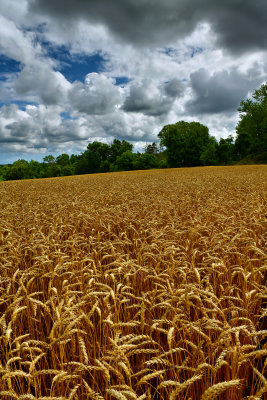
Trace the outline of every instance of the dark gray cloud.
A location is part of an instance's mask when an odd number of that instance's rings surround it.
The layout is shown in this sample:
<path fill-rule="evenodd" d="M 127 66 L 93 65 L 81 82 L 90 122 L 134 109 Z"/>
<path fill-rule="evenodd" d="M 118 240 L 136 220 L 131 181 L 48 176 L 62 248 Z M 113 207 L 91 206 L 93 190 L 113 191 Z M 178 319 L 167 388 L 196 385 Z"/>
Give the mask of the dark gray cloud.
<path fill-rule="evenodd" d="M 193 114 L 210 113 L 235 112 L 241 100 L 246 98 L 249 91 L 253 90 L 262 82 L 256 73 L 257 69 L 256 65 L 254 70 L 249 70 L 245 75 L 235 69 L 219 71 L 211 75 L 207 69 L 202 68 L 190 75 L 191 84 L 194 94 L 193 98 L 186 103 L 185 108 L 186 112 Z"/>
<path fill-rule="evenodd" d="M 218 35 L 217 40 L 217 44 L 230 50 L 235 53 L 245 52 L 251 49 L 267 49 L 267 4 L 266 0 L 258 0 L 254 1 L 248 0 L 230 0 L 228 1 L 220 1 L 224 6 L 218 7 L 218 11 L 214 13 L 214 21 L 211 19 L 209 20 L 214 30 Z M 215 1 L 214 3 L 219 3 L 219 1 Z"/>
<path fill-rule="evenodd" d="M 176 78 L 173 79 L 166 83 L 164 88 L 166 95 L 171 97 L 174 98 L 178 97 L 178 96 L 182 95 L 182 94 L 184 90 L 184 85 L 181 81 Z"/>
<path fill-rule="evenodd" d="M 27 121 L 19 121 L 21 122 L 16 121 L 6 125 L 5 128 L 9 131 L 10 137 L 9 135 L 9 139 L 14 139 L 14 141 L 23 142 L 24 142 L 27 137 L 29 133 L 29 129 L 30 127 Z"/>
<path fill-rule="evenodd" d="M 246 51 L 253 48 L 267 48 L 267 4 L 266 0 L 253 1 L 249 0 L 169 0 L 118 0 L 114 1 L 106 0 L 56 0 L 52 1 L 44 0 L 30 0 L 30 10 L 38 14 L 44 13 L 53 18 L 61 21 L 61 25 L 67 25 L 78 19 L 86 20 L 90 22 L 105 24 L 109 30 L 124 40 L 140 45 L 154 44 L 163 45 L 181 38 L 191 33 L 196 27 L 198 23 L 207 22 L 212 25 L 217 37 L 217 42 L 222 46 L 233 51 Z"/>
<path fill-rule="evenodd" d="M 151 82 L 144 82 L 141 84 L 131 84 L 130 89 L 128 96 L 127 96 L 123 106 L 123 110 L 127 112 L 133 112 L 142 113 L 146 115 L 153 116 L 159 116 L 165 114 L 169 112 L 174 100 L 177 94 L 181 92 L 181 88 L 179 85 L 179 91 L 178 89 L 176 80 L 173 80 L 173 91 L 171 83 L 169 83 L 165 86 L 158 87 Z"/>

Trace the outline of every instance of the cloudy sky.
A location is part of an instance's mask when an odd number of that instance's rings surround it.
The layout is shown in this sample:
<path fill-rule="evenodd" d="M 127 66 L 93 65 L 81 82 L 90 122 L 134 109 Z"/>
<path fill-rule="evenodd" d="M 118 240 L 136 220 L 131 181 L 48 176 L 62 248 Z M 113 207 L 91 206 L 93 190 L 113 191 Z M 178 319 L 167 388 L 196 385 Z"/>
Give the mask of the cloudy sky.
<path fill-rule="evenodd" d="M 210 133 L 218 138 L 234 134 L 238 116 L 237 108 L 241 100 L 248 96 L 267 79 L 267 0 L 53 0 L 0 0 L 0 163 L 12 162 L 19 158 L 41 160 L 46 154 L 79 153 L 85 149 L 89 141 L 97 140 L 109 143 L 115 138 L 128 140 L 134 144 L 136 150 L 142 150 L 145 144 L 157 140 L 157 134 L 164 125 L 182 120 L 189 121 L 198 121 L 208 126 Z"/>

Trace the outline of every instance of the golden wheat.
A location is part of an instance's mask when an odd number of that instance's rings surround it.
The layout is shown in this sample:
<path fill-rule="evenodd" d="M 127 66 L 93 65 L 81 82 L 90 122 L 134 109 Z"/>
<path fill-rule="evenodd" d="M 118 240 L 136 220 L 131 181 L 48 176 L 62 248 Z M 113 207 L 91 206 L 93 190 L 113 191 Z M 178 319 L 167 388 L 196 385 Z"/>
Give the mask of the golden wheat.
<path fill-rule="evenodd" d="M 267 297 L 266 282 L 267 271 L 266 254 L 267 232 L 266 206 L 267 190 L 267 166 L 233 166 L 116 173 L 26 181 L 0 182 L 0 399 L 39 400 L 150 400 L 154 399 L 209 400 L 218 398 L 222 400 L 263 399 L 267 389 L 266 380 L 266 301 Z"/>

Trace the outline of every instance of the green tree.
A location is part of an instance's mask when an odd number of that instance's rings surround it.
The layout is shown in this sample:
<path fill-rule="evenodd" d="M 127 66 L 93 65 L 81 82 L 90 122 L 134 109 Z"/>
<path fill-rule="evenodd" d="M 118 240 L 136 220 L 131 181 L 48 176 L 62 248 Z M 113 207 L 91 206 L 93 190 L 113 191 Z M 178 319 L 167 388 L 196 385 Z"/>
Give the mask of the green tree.
<path fill-rule="evenodd" d="M 133 153 L 132 152 L 131 150 L 127 150 L 116 158 L 116 160 L 115 164 L 117 168 L 114 168 L 121 171 L 126 171 L 133 170 L 137 155 Z"/>
<path fill-rule="evenodd" d="M 36 179 L 40 177 L 41 172 L 42 168 L 42 164 L 37 161 L 32 160 L 28 163 L 29 173 L 29 177 L 32 179 Z"/>
<path fill-rule="evenodd" d="M 110 147 L 110 151 L 109 160 L 111 163 L 114 163 L 118 157 L 127 151 L 131 151 L 132 153 L 133 146 L 132 144 L 124 140 L 121 141 L 115 138 Z"/>
<path fill-rule="evenodd" d="M 99 142 L 95 141 L 95 142 L 88 144 L 87 149 L 83 154 L 83 157 L 85 157 L 87 161 L 87 167 L 88 169 L 87 173 L 91 173 L 100 172 L 101 167 L 101 163 L 105 161 L 109 157 L 110 151 L 110 146 L 104 143 Z"/>
<path fill-rule="evenodd" d="M 70 157 L 70 163 L 72 164 L 76 164 L 74 163 L 78 160 L 79 156 L 74 154 L 73 153 Z"/>
<path fill-rule="evenodd" d="M 6 177 L 7 180 L 18 180 L 25 179 L 29 178 L 29 165 L 27 161 L 22 159 L 19 159 L 12 164 L 7 172 Z"/>
<path fill-rule="evenodd" d="M 71 159 L 75 166 L 74 168 L 76 174 L 86 174 L 91 173 L 104 172 L 109 170 L 109 165 L 108 161 L 110 154 L 110 146 L 101 142 L 95 141 L 88 144 L 86 151 L 79 156 L 71 156 Z"/>
<path fill-rule="evenodd" d="M 44 157 L 43 160 L 44 163 L 49 163 L 47 164 L 55 163 L 55 161 L 56 161 L 54 156 L 52 155 L 48 155 Z"/>
<path fill-rule="evenodd" d="M 159 152 L 159 150 L 157 145 L 154 141 L 152 144 L 147 144 L 149 145 L 145 146 L 144 152 L 148 154 L 152 154 L 157 155 Z"/>
<path fill-rule="evenodd" d="M 109 172 L 111 168 L 111 164 L 108 159 L 101 161 L 100 168 L 100 172 Z"/>
<path fill-rule="evenodd" d="M 136 160 L 134 164 L 134 169 L 139 169 L 143 170 L 147 169 L 158 168 L 160 163 L 158 158 L 157 158 L 155 154 L 151 153 L 145 153 L 137 155 Z"/>
<path fill-rule="evenodd" d="M 210 137 L 210 140 L 206 147 L 204 149 L 202 153 L 201 152 L 200 160 L 203 165 L 214 165 L 218 164 L 218 143 L 214 136 Z"/>
<path fill-rule="evenodd" d="M 86 174 L 90 172 L 89 171 L 88 159 L 82 155 L 80 155 L 75 162 L 74 167 L 74 173 L 78 175 L 82 174 Z"/>
<path fill-rule="evenodd" d="M 10 166 L 11 165 L 0 165 L 0 181 L 3 181 L 7 179 L 7 174 L 9 170 Z"/>
<path fill-rule="evenodd" d="M 161 145 L 166 147 L 167 162 L 170 167 L 185 167 L 201 165 L 200 157 L 205 148 L 208 144 L 210 139 L 208 127 L 196 122 L 187 123 L 189 122 L 180 121 L 174 124 L 164 126 L 160 133 L 158 135 Z"/>
<path fill-rule="evenodd" d="M 251 99 L 241 101 L 238 111 L 240 112 L 240 120 L 236 128 L 237 137 L 235 143 L 237 154 L 240 159 L 249 155 L 267 152 L 267 83 L 264 83 L 259 89 L 254 91 Z"/>
<path fill-rule="evenodd" d="M 74 166 L 72 164 L 69 164 L 65 165 L 59 168 L 61 168 L 61 176 L 69 176 L 74 175 Z"/>
<path fill-rule="evenodd" d="M 55 159 L 56 163 L 62 167 L 66 166 L 70 164 L 70 158 L 68 154 L 64 153 L 60 155 Z"/>
<path fill-rule="evenodd" d="M 61 171 L 61 167 L 55 163 L 50 163 L 52 164 L 48 164 L 47 168 L 43 171 L 43 175 L 42 177 L 50 178 L 51 177 L 58 177 L 62 175 Z"/>
<path fill-rule="evenodd" d="M 218 160 L 220 164 L 230 164 L 234 162 L 236 158 L 235 153 L 235 144 L 234 139 L 231 135 L 227 137 L 229 138 L 223 139 L 225 138 L 220 138 L 220 139 L 217 151 L 218 156 Z"/>

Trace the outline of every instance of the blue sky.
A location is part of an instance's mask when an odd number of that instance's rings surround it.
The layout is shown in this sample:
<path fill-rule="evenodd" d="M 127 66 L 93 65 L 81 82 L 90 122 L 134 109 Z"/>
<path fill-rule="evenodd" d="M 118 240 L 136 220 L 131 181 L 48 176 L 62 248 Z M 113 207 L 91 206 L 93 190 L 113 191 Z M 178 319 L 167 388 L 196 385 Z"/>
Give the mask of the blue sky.
<path fill-rule="evenodd" d="M 164 125 L 182 120 L 189 121 L 198 121 L 208 126 L 210 133 L 218 138 L 234 135 L 238 117 L 237 108 L 241 100 L 248 96 L 267 79 L 267 3 L 263 1 L 254 2 L 243 0 L 241 8 L 238 1 L 201 0 L 154 0 L 152 9 L 150 0 L 116 0 L 97 0 L 68 2 L 61 0 L 1 0 L 0 5 L 0 163 L 12 162 L 19 158 L 41 160 L 46 154 L 78 153 L 84 150 L 90 141 L 98 140 L 109 143 L 115 138 L 129 140 L 136 150 L 142 150 L 146 144 L 157 140 L 157 135 Z"/>
<path fill-rule="evenodd" d="M 21 64 L 17 61 L 8 57 L 3 54 L 0 54 L 0 79 L 2 80 L 6 80 L 5 74 L 11 73 L 15 73 L 20 71 L 21 69 Z"/>
<path fill-rule="evenodd" d="M 104 67 L 105 61 L 103 57 L 99 51 L 94 54 L 82 54 L 72 55 L 69 50 L 66 46 L 54 46 L 48 42 L 43 42 L 42 45 L 46 50 L 46 55 L 54 60 L 58 61 L 58 66 L 56 69 L 68 79 L 68 81 L 73 82 L 76 80 L 83 82 L 87 74 L 94 72 L 101 73 Z"/>

